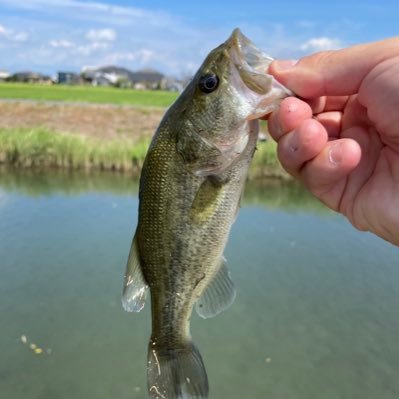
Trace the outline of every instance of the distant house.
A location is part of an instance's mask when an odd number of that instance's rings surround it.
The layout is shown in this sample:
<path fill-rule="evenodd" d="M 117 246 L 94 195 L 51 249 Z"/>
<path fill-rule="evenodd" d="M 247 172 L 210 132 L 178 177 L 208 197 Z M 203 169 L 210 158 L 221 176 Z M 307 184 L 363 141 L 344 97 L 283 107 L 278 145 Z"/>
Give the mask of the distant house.
<path fill-rule="evenodd" d="M 10 74 L 9 72 L 4 70 L 0 70 L 0 81 L 5 81 L 8 77 L 9 79 Z"/>
<path fill-rule="evenodd" d="M 144 69 L 131 73 L 131 79 L 133 83 L 133 87 L 137 89 L 165 89 L 165 82 L 166 84 L 165 76 L 159 72 L 151 69 Z"/>
<path fill-rule="evenodd" d="M 82 78 L 96 86 L 109 86 L 126 87 L 124 88 L 132 87 L 138 89 L 166 89 L 167 83 L 164 75 L 156 71 L 148 69 L 133 72 L 126 68 L 115 66 L 104 66 L 106 67 L 94 68 L 85 68 L 82 72 Z"/>
<path fill-rule="evenodd" d="M 61 71 L 57 73 L 57 83 L 60 84 L 78 84 L 82 83 L 82 79 L 79 74 L 72 72 L 67 72 Z"/>
<path fill-rule="evenodd" d="M 117 85 L 118 77 L 112 74 L 107 74 L 99 72 L 97 73 L 96 73 L 92 81 L 92 85 L 95 86 L 115 86 Z"/>
<path fill-rule="evenodd" d="M 130 80 L 132 72 L 129 69 L 121 67 L 115 66 L 103 66 L 105 67 L 101 67 L 96 70 L 99 74 L 100 73 L 117 78 L 122 79 L 126 79 Z"/>
<path fill-rule="evenodd" d="M 49 76 L 34 72 L 29 71 L 27 72 L 18 72 L 9 76 L 6 80 L 12 82 L 34 83 L 47 84 L 52 84 L 53 82 L 52 78 Z"/>
<path fill-rule="evenodd" d="M 183 81 L 172 77 L 166 77 L 162 80 L 161 85 L 161 89 L 163 90 L 179 92 L 182 92 L 186 85 Z"/>
<path fill-rule="evenodd" d="M 96 72 L 96 68 L 92 67 L 86 67 L 82 68 L 80 75 L 85 83 L 92 83 L 92 81 L 94 77 Z"/>
<path fill-rule="evenodd" d="M 87 68 L 83 69 L 81 75 L 84 80 L 90 83 L 95 86 L 107 86 L 128 87 L 132 87 L 130 76 L 132 72 L 125 68 L 113 66 L 105 66 L 107 67 L 95 68 Z"/>

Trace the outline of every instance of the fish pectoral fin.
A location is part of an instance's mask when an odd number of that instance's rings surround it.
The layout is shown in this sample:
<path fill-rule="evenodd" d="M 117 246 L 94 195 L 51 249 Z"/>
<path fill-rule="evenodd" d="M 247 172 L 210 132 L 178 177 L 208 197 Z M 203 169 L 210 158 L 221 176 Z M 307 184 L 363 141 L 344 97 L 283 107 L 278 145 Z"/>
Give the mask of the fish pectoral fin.
<path fill-rule="evenodd" d="M 196 310 L 199 316 L 203 318 L 209 318 L 214 317 L 231 306 L 236 296 L 236 290 L 233 281 L 231 280 L 230 273 L 226 265 L 226 261 L 223 257 L 218 271 L 205 289 L 201 297 L 196 301 Z"/>
<path fill-rule="evenodd" d="M 148 290 L 148 286 L 142 273 L 138 248 L 136 236 L 133 239 L 127 263 L 122 298 L 122 305 L 125 310 L 129 312 L 140 312 L 144 306 Z"/>

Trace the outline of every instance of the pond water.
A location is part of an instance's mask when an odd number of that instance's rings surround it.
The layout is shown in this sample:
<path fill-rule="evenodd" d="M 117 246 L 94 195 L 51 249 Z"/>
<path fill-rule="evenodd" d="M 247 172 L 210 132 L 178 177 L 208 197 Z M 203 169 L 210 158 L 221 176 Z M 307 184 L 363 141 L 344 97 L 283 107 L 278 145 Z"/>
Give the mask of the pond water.
<path fill-rule="evenodd" d="M 192 325 L 193 337 L 203 356 L 210 382 L 210 399 L 263 399 L 397 399 L 399 395 L 399 250 L 369 234 L 357 232 L 341 217 L 328 211 L 296 185 L 272 182 L 248 187 L 239 216 L 233 228 L 225 254 L 238 291 L 237 299 L 231 308 L 214 319 L 203 320 L 194 314 Z M 133 399 L 146 398 L 146 350 L 150 329 L 149 306 L 139 314 L 125 314 L 120 305 L 121 286 L 127 255 L 137 219 L 137 183 L 124 176 L 1 171 L 0 180 L 0 398 L 15 399 L 100 399 L 104 398 Z"/>

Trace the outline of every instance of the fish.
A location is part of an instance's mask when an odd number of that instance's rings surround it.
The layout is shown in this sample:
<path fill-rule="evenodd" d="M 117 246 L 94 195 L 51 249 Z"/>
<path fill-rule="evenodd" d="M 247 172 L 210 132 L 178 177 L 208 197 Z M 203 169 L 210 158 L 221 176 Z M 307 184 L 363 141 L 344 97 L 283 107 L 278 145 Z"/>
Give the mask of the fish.
<path fill-rule="evenodd" d="M 137 312 L 142 311 L 149 291 L 151 301 L 152 331 L 148 346 L 147 381 L 149 398 L 182 399 L 202 399 L 208 397 L 209 387 L 205 366 L 199 351 L 193 342 L 190 331 L 190 320 L 194 306 L 201 318 L 214 317 L 232 304 L 237 293 L 223 254 L 232 224 L 236 218 L 250 163 L 255 151 L 259 129 L 258 118 L 275 110 L 283 99 L 292 93 L 266 72 L 273 59 L 262 52 L 237 28 L 226 41 L 210 52 L 193 78 L 171 107 L 166 112 L 150 144 L 140 176 L 138 221 L 128 257 L 121 304 L 126 311 Z"/>

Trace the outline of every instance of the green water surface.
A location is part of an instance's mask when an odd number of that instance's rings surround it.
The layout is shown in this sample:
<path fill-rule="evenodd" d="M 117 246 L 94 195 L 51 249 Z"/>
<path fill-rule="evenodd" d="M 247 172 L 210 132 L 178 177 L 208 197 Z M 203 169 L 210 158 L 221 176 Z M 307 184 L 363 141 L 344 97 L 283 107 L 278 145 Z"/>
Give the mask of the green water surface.
<path fill-rule="evenodd" d="M 214 319 L 203 320 L 194 314 L 192 325 L 193 337 L 203 356 L 210 380 L 210 399 L 397 399 L 399 395 L 399 250 L 369 234 L 357 232 L 341 217 L 324 209 L 297 185 L 272 182 L 249 186 L 238 218 L 233 228 L 225 254 L 238 291 L 237 299 L 231 308 Z M 139 314 L 125 314 L 120 305 L 121 286 L 127 255 L 137 219 L 137 183 L 126 177 L 113 175 L 82 175 L 63 173 L 23 173 L 0 171 L 0 399 L 133 399 L 146 398 L 146 351 L 150 329 L 149 306 Z M 44 352 L 36 355 L 29 344 L 34 344 Z"/>

